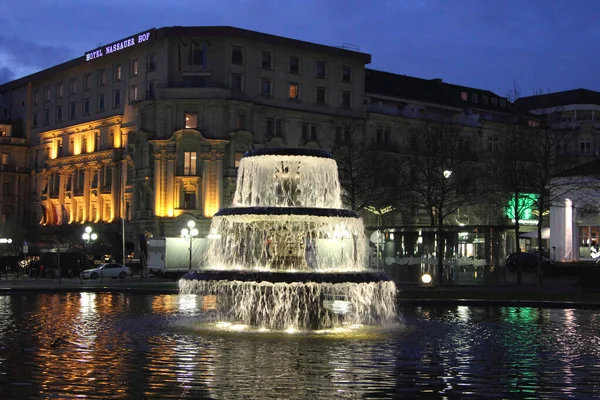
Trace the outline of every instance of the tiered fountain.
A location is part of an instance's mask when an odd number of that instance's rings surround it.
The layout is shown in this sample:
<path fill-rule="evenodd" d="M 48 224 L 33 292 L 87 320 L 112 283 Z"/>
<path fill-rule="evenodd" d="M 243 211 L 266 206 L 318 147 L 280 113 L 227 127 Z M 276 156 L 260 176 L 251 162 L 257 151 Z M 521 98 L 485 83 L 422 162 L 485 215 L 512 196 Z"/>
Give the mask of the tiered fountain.
<path fill-rule="evenodd" d="M 356 212 L 341 208 L 341 193 L 336 162 L 329 153 L 319 150 L 297 149 L 262 149 L 247 152 L 241 160 L 233 206 L 219 211 L 213 219 L 209 236 L 210 241 L 203 268 L 187 275 L 179 281 L 180 294 L 199 294 L 208 302 L 202 307 L 210 311 L 214 319 L 238 326 L 251 326 L 258 329 L 297 330 L 335 328 L 344 326 L 380 325 L 394 320 L 396 314 L 395 299 L 396 289 L 394 284 L 383 272 L 367 270 L 367 244 L 362 221 Z"/>

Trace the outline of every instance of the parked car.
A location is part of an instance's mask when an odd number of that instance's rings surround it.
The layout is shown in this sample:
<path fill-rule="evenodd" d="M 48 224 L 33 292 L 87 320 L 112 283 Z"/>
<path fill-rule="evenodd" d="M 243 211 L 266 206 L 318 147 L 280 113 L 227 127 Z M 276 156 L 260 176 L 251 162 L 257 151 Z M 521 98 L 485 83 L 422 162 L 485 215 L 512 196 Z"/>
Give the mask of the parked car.
<path fill-rule="evenodd" d="M 521 271 L 527 272 L 532 271 L 536 271 L 537 265 L 537 260 L 538 254 L 534 252 L 520 252 L 516 253 L 513 253 L 508 256 L 506 260 L 506 266 L 510 272 L 513 272 L 520 268 Z M 554 267 L 554 262 L 542 256 L 542 267 L 544 272 L 546 272 L 550 269 Z"/>
<path fill-rule="evenodd" d="M 115 263 L 105 263 L 96 268 L 91 269 L 87 269 L 81 272 L 81 278 L 86 279 L 96 279 L 100 277 L 113 278 L 119 278 L 123 279 L 130 275 L 131 275 L 130 269 L 123 265 Z"/>

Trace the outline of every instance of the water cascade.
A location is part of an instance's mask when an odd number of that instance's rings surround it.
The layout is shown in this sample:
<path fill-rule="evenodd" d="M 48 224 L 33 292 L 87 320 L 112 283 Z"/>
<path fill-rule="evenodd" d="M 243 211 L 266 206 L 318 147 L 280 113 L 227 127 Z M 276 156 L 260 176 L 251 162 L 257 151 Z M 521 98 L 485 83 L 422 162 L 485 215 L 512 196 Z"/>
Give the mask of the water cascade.
<path fill-rule="evenodd" d="M 353 211 L 341 208 L 341 192 L 336 163 L 328 152 L 311 149 L 261 149 L 247 152 L 240 162 L 236 190 L 232 207 L 221 210 L 214 216 L 208 237 L 210 241 L 202 268 L 184 276 L 179 282 L 180 294 L 196 294 L 202 296 L 202 306 L 213 319 L 238 326 L 250 326 L 260 329 L 289 330 L 327 329 L 345 326 L 380 325 L 392 321 L 396 315 L 395 302 L 396 286 L 383 272 L 368 270 L 368 243 L 365 236 L 362 219 Z"/>

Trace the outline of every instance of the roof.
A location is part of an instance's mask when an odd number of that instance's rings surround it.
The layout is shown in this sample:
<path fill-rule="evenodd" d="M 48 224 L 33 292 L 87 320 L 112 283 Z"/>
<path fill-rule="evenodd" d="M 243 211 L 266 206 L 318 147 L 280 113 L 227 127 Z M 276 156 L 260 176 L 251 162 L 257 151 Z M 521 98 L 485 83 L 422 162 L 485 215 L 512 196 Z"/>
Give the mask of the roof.
<path fill-rule="evenodd" d="M 254 41 L 261 41 L 283 46 L 300 48 L 312 51 L 326 53 L 346 58 L 358 60 L 367 64 L 371 62 L 371 55 L 366 53 L 344 49 L 339 47 L 329 46 L 273 35 L 229 26 L 205 26 L 189 27 L 176 26 L 172 27 L 164 27 L 156 30 L 156 39 L 160 40 L 165 37 L 198 36 L 224 36 L 245 38 Z M 8 90 L 18 87 L 23 86 L 32 81 L 41 80 L 46 77 L 79 65 L 86 64 L 86 58 L 83 54 L 82 56 L 12 81 L 0 85 L 0 90 Z M 155 30 L 150 28 L 148 31 Z"/>
<path fill-rule="evenodd" d="M 326 53 L 342 57 L 355 59 L 363 62 L 367 64 L 371 62 L 371 55 L 369 54 L 347 49 L 341 47 L 329 46 L 275 35 L 228 26 L 201 26 L 191 27 L 175 26 L 161 28 L 157 30 L 157 38 L 160 39 L 165 36 L 173 36 L 177 37 L 186 36 L 224 36 L 245 38 L 254 41 L 258 41 L 270 43 L 277 45 L 301 48 L 311 51 Z"/>
<path fill-rule="evenodd" d="M 494 97 L 501 99 L 505 98 L 487 90 L 446 83 L 439 79 L 426 79 L 397 74 L 370 69 L 366 69 L 365 76 L 365 93 L 376 94 L 392 97 L 409 99 L 431 103 L 442 104 L 463 109 L 470 108 L 493 110 L 497 112 L 508 112 L 508 108 L 504 109 L 490 104 L 485 105 L 480 102 L 476 103 L 470 102 L 471 94 L 475 93 L 481 96 L 486 96 L 490 99 Z M 461 96 L 463 92 L 467 92 L 469 101 L 464 101 Z"/>
<path fill-rule="evenodd" d="M 514 104 L 519 108 L 528 111 L 577 104 L 595 104 L 600 105 L 600 92 L 580 88 L 572 90 L 524 97 L 517 99 Z"/>

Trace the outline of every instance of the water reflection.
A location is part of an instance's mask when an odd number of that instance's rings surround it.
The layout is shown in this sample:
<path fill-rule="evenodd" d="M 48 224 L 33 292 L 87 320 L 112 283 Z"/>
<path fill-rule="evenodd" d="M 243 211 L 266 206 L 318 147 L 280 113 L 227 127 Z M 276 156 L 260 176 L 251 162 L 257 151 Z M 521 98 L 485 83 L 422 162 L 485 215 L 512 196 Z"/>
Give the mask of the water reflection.
<path fill-rule="evenodd" d="M 94 398 L 148 398 L 167 397 L 190 398 L 258 398 L 415 397 L 423 394 L 435 397 L 492 396 L 502 397 L 593 397 L 600 388 L 599 314 L 593 311 L 503 307 L 402 307 L 405 328 L 386 332 L 354 334 L 291 335 L 276 333 L 233 333 L 200 329 L 202 310 L 210 310 L 210 300 L 192 296 L 163 295 L 159 296 L 78 293 L 20 296 L 0 296 L 0 398 L 24 398 L 84 396 Z"/>

